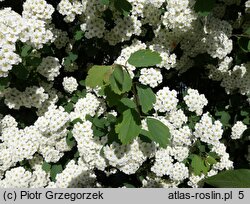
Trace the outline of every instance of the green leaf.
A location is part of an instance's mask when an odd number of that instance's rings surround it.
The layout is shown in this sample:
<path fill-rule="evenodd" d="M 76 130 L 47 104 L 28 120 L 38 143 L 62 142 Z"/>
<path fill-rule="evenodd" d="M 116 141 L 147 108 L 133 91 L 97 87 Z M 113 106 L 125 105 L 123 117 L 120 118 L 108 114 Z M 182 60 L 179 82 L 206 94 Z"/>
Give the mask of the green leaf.
<path fill-rule="evenodd" d="M 112 67 L 110 66 L 94 66 L 88 71 L 88 75 L 85 81 L 86 86 L 93 88 L 95 88 L 97 86 L 101 87 L 105 82 L 105 77 L 109 77 L 112 71 Z"/>
<path fill-rule="evenodd" d="M 147 136 L 152 140 L 156 142 L 160 145 L 160 147 L 166 148 L 168 146 L 170 138 L 170 132 L 168 127 L 160 121 L 156 119 L 152 118 L 147 118 L 147 122 L 148 130 L 149 134 L 145 136 Z"/>
<path fill-rule="evenodd" d="M 87 86 L 85 84 L 85 80 L 81 80 L 80 82 L 79 80 L 79 84 L 84 87 Z"/>
<path fill-rule="evenodd" d="M 121 103 L 128 107 L 129 108 L 136 108 L 136 105 L 133 100 L 132 100 L 128 98 L 122 98 L 121 101 Z"/>
<path fill-rule="evenodd" d="M 140 50 L 132 54 L 131 55 L 128 60 L 128 63 L 136 67 L 144 67 L 155 66 L 157 64 L 161 63 L 162 59 L 159 53 L 146 49 L 144 50 Z"/>
<path fill-rule="evenodd" d="M 36 67 L 40 65 L 42 61 L 42 58 L 35 57 L 31 57 L 29 56 L 25 58 L 26 64 L 28 66 Z"/>
<path fill-rule="evenodd" d="M 42 169 L 46 172 L 48 172 L 46 173 L 50 172 L 51 166 L 51 164 L 50 164 L 45 161 L 44 161 L 42 165 Z"/>
<path fill-rule="evenodd" d="M 124 70 L 121 65 L 116 65 L 115 67 L 114 65 L 114 70 L 109 79 L 110 84 L 112 91 L 119 95 L 120 95 L 131 90 L 132 86 L 132 80 L 130 76 L 127 71 Z"/>
<path fill-rule="evenodd" d="M 139 99 L 139 102 L 142 108 L 142 112 L 145 113 L 146 113 L 152 109 L 153 108 L 153 104 L 156 102 L 156 98 L 154 93 L 151 88 L 144 85 L 138 85 L 136 86 Z"/>
<path fill-rule="evenodd" d="M 241 49 L 245 52 L 250 52 L 250 41 L 248 37 L 241 37 L 238 39 L 238 43 Z"/>
<path fill-rule="evenodd" d="M 216 152 L 209 152 L 208 154 L 209 156 L 214 158 L 215 159 L 220 159 L 220 155 L 219 157 Z"/>
<path fill-rule="evenodd" d="M 197 140 L 196 142 L 196 146 L 197 146 L 200 152 L 206 152 L 206 146 L 202 144 L 201 144 L 200 140 Z"/>
<path fill-rule="evenodd" d="M 9 77 L 4 77 L 0 78 L 0 91 L 2 91 L 9 85 L 9 81 L 10 81 Z"/>
<path fill-rule="evenodd" d="M 133 141 L 133 139 L 137 137 L 139 135 L 141 128 L 141 123 L 139 114 L 133 109 L 129 109 L 125 111 L 124 111 L 121 118 L 121 123 L 118 123 L 115 127 L 115 131 L 118 135 L 118 137 L 122 143 L 123 144 L 128 144 Z"/>
<path fill-rule="evenodd" d="M 78 57 L 78 55 L 71 52 L 70 51 L 68 58 L 69 56 L 69 58 L 73 63 Z"/>
<path fill-rule="evenodd" d="M 246 125 L 250 125 L 250 117 L 247 117 L 243 119 L 242 122 Z"/>
<path fill-rule="evenodd" d="M 79 122 L 79 123 L 83 123 L 83 121 L 79 118 L 77 118 L 72 121 L 71 122 L 72 125 L 74 125 Z"/>
<path fill-rule="evenodd" d="M 78 96 L 75 96 L 75 95 L 71 97 L 71 102 L 76 103 L 78 100 Z"/>
<path fill-rule="evenodd" d="M 132 9 L 132 5 L 126 0 L 114 0 L 114 4 L 115 8 L 125 16 L 128 16 L 130 12 Z"/>
<path fill-rule="evenodd" d="M 240 169 L 236 170 L 229 170 L 221 172 L 214 176 L 208 178 L 204 180 L 204 182 L 212 186 L 222 188 L 250 188 L 250 170 L 248 169 Z"/>
<path fill-rule="evenodd" d="M 64 107 L 65 111 L 69 113 L 73 110 L 74 106 L 74 104 L 70 102 L 65 106 Z"/>
<path fill-rule="evenodd" d="M 248 27 L 244 33 L 250 36 L 250 27 Z"/>
<path fill-rule="evenodd" d="M 109 5 L 109 0 L 99 0 L 101 4 L 105 5 Z"/>
<path fill-rule="evenodd" d="M 241 110 L 240 115 L 242 116 L 246 116 L 250 115 L 250 112 L 245 110 Z"/>
<path fill-rule="evenodd" d="M 122 96 L 117 94 L 112 91 L 110 86 L 106 86 L 104 89 L 104 93 L 106 96 L 106 101 L 109 107 L 112 107 L 118 104 L 120 101 L 122 97 Z"/>
<path fill-rule="evenodd" d="M 225 126 L 229 126 L 229 121 L 231 118 L 230 114 L 228 112 L 224 111 L 217 111 L 215 114 L 215 116 L 220 116 L 220 120 L 223 125 Z"/>
<path fill-rule="evenodd" d="M 199 175 L 200 177 L 201 173 L 202 173 L 206 174 L 208 171 L 209 170 L 207 166 L 206 168 L 204 161 L 201 157 L 197 155 L 193 155 L 192 158 L 191 166 L 193 170 L 195 175 Z"/>
<path fill-rule="evenodd" d="M 74 145 L 75 147 L 76 142 L 73 136 L 73 133 L 70 131 L 69 131 L 66 137 L 66 142 L 67 144 L 71 149 Z"/>
<path fill-rule="evenodd" d="M 93 131 L 93 135 L 96 137 L 102 137 L 106 135 L 107 133 L 105 130 L 98 128 L 94 126 L 92 129 Z"/>
<path fill-rule="evenodd" d="M 71 52 L 69 52 L 69 54 L 66 58 L 65 56 L 64 63 L 66 66 L 70 66 L 71 63 L 75 61 L 78 57 L 78 55 Z"/>
<path fill-rule="evenodd" d="M 52 165 L 50 173 L 51 180 L 53 181 L 57 180 L 55 179 L 57 174 L 62 172 L 63 170 L 62 165 L 60 164 L 55 164 L 53 165 Z"/>
<path fill-rule="evenodd" d="M 28 56 L 32 50 L 32 47 L 29 45 L 24 45 L 22 48 L 21 52 L 21 56 L 24 57 Z"/>
<path fill-rule="evenodd" d="M 80 30 L 78 32 L 77 30 L 74 36 L 74 39 L 77 41 L 82 39 L 84 35 L 84 32 Z"/>
<path fill-rule="evenodd" d="M 105 124 L 106 120 L 105 118 L 100 118 L 100 119 L 97 117 L 95 117 L 92 122 L 94 126 L 95 125 L 97 127 L 104 129 L 105 128 Z"/>
<path fill-rule="evenodd" d="M 14 66 L 13 65 L 12 71 L 18 79 L 22 79 L 23 80 L 27 79 L 29 75 L 29 71 L 21 64 L 20 65 Z"/>
<path fill-rule="evenodd" d="M 207 158 L 205 160 L 206 163 L 210 165 L 209 166 L 217 163 L 216 159 L 211 156 L 207 156 Z"/>
<path fill-rule="evenodd" d="M 209 15 L 209 14 L 214 7 L 216 2 L 216 0 L 196 0 L 195 7 L 194 5 L 194 9 L 199 15 L 204 16 L 205 16 Z"/>
<path fill-rule="evenodd" d="M 114 115 L 110 114 L 107 115 L 107 120 L 109 123 L 113 123 L 116 122 L 116 117 Z"/>

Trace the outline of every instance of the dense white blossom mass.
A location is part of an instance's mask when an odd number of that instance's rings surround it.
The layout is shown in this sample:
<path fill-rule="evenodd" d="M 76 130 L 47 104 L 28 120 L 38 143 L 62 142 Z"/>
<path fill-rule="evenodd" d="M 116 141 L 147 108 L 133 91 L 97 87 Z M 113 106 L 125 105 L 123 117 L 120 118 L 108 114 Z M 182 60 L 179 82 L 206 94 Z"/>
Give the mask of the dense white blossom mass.
<path fill-rule="evenodd" d="M 218 0 L 209 16 L 199 16 L 195 9 L 195 0 L 128 0 L 132 6 L 131 12 L 123 16 L 114 6 L 103 5 L 100 0 L 62 0 L 55 6 L 50 4 L 45 0 L 26 0 L 23 4 L 23 11 L 18 13 L 9 7 L 0 9 L 0 80 L 7 80 L 8 87 L 0 88 L 0 98 L 9 113 L 0 113 L 0 188 L 36 188 L 101 187 L 97 180 L 96 170 L 101 171 L 108 175 L 119 173 L 131 175 L 147 169 L 147 175 L 142 178 L 142 187 L 176 187 L 185 181 L 189 187 L 199 188 L 201 179 L 215 175 L 220 171 L 234 168 L 234 164 L 222 140 L 225 130 L 229 129 L 231 140 L 240 139 L 248 126 L 240 116 L 230 128 L 205 109 L 211 104 L 204 92 L 192 87 L 187 87 L 184 94 L 177 88 L 172 88 L 169 76 L 176 70 L 179 77 L 194 65 L 194 61 L 204 56 L 210 57 L 214 63 L 207 63 L 205 67 L 195 67 L 203 70 L 211 81 L 218 82 L 228 95 L 238 93 L 250 104 L 250 63 L 237 63 L 233 53 L 233 29 L 241 22 L 238 28 L 245 30 L 250 25 L 245 22 L 242 26 L 241 12 L 238 13 L 238 19 L 234 21 L 227 21 L 225 16 L 227 7 L 241 4 L 239 0 Z M 142 130 L 149 130 L 145 119 L 152 118 L 159 120 L 169 129 L 170 135 L 168 147 L 164 148 L 154 141 L 144 141 L 142 137 L 137 137 L 129 144 L 122 144 L 115 139 L 111 141 L 111 122 L 103 128 L 101 124 L 95 130 L 93 124 L 101 118 L 119 117 L 115 105 L 110 109 L 101 88 L 94 89 L 87 87 L 86 93 L 81 89 L 85 81 L 80 81 L 75 71 L 83 74 L 85 70 L 83 59 L 74 59 L 72 53 L 80 52 L 86 48 L 89 55 L 94 59 L 98 58 L 98 53 L 88 47 L 101 42 L 115 50 L 120 49 L 119 54 L 113 58 L 105 56 L 104 64 L 112 63 L 124 66 L 134 82 L 150 87 L 156 97 L 151 112 L 142 116 Z M 197 143 L 207 148 L 201 153 L 217 155 L 214 164 L 210 165 L 208 171 L 197 175 L 190 166 L 189 161 Z M 136 68 L 127 61 L 133 52 L 148 49 L 159 53 L 162 61 L 154 66 Z M 75 151 L 53 179 L 43 165 L 60 165 L 70 151 Z M 32 124 L 22 126 L 27 122 L 13 116 L 17 111 L 29 110 L 35 115 Z M 68 27 L 71 33 L 55 25 L 53 20 L 59 16 Z M 246 13 L 250 13 L 250 0 L 244 3 Z M 8 80 L 16 80 L 17 86 L 10 85 Z M 100 132 L 98 128 L 105 129 L 104 134 L 99 137 Z M 140 40 L 147 35 L 151 36 L 146 41 Z M 132 99 L 138 100 L 134 90 Z M 30 65 L 30 61 L 36 62 L 36 66 Z M 29 76 L 32 82 L 25 81 Z M 21 50 L 22 46 L 26 46 L 26 50 Z M 24 74 L 18 77 L 19 71 Z M 250 152 L 246 157 L 250 160 Z M 107 23 L 107 17 L 112 24 Z M 80 48 L 76 52 L 75 47 Z M 60 51 L 60 55 L 54 54 Z M 19 79 L 24 80 L 20 84 Z"/>

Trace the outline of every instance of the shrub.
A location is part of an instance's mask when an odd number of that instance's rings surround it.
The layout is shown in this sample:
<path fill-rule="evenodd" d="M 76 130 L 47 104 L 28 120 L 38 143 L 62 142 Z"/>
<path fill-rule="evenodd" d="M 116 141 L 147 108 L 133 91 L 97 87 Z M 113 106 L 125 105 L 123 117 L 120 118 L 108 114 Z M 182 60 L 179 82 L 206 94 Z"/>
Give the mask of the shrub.
<path fill-rule="evenodd" d="M 250 43 L 249 13 L 250 1 L 238 0 L 145 0 L 141 1 L 129 0 L 34 0 L 18 1 L 0 0 L 0 101 L 0 187 L 162 187 L 250 187 L 247 179 L 250 175 L 249 167 L 250 155 L 249 151 L 250 97 L 250 65 L 249 61 Z M 230 184 L 224 181 L 237 176 Z"/>

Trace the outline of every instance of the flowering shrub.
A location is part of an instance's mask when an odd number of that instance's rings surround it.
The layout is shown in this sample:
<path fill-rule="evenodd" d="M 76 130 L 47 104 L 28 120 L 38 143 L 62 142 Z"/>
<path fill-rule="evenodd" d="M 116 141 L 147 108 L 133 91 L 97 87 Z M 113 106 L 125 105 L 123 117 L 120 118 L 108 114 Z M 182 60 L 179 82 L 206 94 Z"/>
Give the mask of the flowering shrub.
<path fill-rule="evenodd" d="M 249 169 L 250 159 L 249 129 L 250 119 L 250 64 L 248 60 L 250 49 L 250 1 L 238 0 L 70 0 L 26 0 L 22 1 L 0 0 L 0 178 L 0 187 L 45 187 L 56 188 L 79 187 L 188 187 L 249 187 L 250 173 Z M 230 177 L 230 183 L 224 182 Z"/>

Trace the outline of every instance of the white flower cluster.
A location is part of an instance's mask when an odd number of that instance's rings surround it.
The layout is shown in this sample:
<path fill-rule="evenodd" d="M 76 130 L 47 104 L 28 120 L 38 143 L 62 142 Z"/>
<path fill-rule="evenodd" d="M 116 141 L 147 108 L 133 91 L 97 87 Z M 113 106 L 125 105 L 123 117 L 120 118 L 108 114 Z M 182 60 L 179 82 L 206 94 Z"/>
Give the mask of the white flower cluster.
<path fill-rule="evenodd" d="M 191 8 L 194 5 L 195 1 L 193 0 L 181 0 L 183 1 L 175 0 L 170 0 L 167 2 L 166 11 L 163 16 L 162 19 L 162 23 L 167 27 L 165 28 L 182 31 L 187 31 L 187 30 L 192 28 L 192 23 L 197 17 L 195 13 Z"/>
<path fill-rule="evenodd" d="M 144 161 L 146 161 L 147 157 L 151 157 L 155 150 L 155 146 L 154 143 L 144 143 L 139 139 L 133 141 L 132 144 L 128 145 L 121 145 L 115 142 L 108 146 L 105 146 L 103 150 L 104 150 L 104 155 L 107 160 L 108 160 L 109 164 L 110 165 L 119 169 L 125 173 L 128 174 L 133 174 L 137 171 Z"/>
<path fill-rule="evenodd" d="M 204 113 L 206 114 L 203 114 L 199 123 L 196 123 L 195 128 L 194 136 L 198 138 L 200 138 L 200 140 L 209 144 L 216 145 L 222 137 L 223 131 L 221 122 L 217 120 L 213 123 L 212 119 L 209 115 L 209 113 Z"/>
<path fill-rule="evenodd" d="M 156 175 L 161 177 L 164 175 L 168 175 L 173 181 L 180 182 L 189 177 L 189 173 L 188 169 L 183 163 L 177 162 L 174 163 L 173 157 L 172 159 L 171 155 L 172 149 L 169 147 L 166 148 L 168 149 L 161 149 L 157 151 L 156 150 L 155 158 L 155 162 L 151 169 Z"/>
<path fill-rule="evenodd" d="M 59 29 L 54 28 L 52 31 L 55 39 L 53 43 L 54 43 L 57 49 L 60 49 L 66 46 L 69 41 L 68 33 L 65 31 L 63 31 Z"/>
<path fill-rule="evenodd" d="M 101 150 L 103 146 L 107 141 L 107 137 L 102 137 L 100 140 L 98 137 L 94 139 L 93 130 L 91 129 L 92 125 L 93 124 L 89 121 L 84 121 L 82 124 L 78 123 L 74 126 L 74 128 L 72 132 L 77 142 L 78 149 L 81 157 L 82 159 L 88 166 L 91 169 L 97 168 L 101 170 L 104 170 L 107 165 L 105 160 L 101 155 Z"/>
<path fill-rule="evenodd" d="M 149 68 L 143 68 L 142 70 L 141 68 L 140 74 L 141 74 L 139 78 L 139 80 L 142 84 L 147 85 L 148 85 L 153 88 L 157 87 L 162 81 L 163 78 L 159 69 Z"/>
<path fill-rule="evenodd" d="M 2 142 L 0 146 L 0 150 L 1 154 L 0 159 L 1 162 L 0 171 L 5 171 L 15 164 L 19 161 L 21 161 L 25 159 L 32 159 L 33 154 L 38 150 L 39 144 L 38 140 L 40 135 L 39 134 L 36 129 L 28 127 L 24 129 L 18 129 L 17 126 L 15 119 L 10 116 L 5 116 L 1 122 L 1 136 L 0 138 Z M 12 123 L 8 124 L 5 123 L 9 121 Z"/>
<path fill-rule="evenodd" d="M 4 94 L 5 99 L 4 102 L 10 109 L 20 109 L 21 105 L 22 106 L 29 108 L 34 107 L 38 108 L 42 106 L 43 104 L 48 98 L 49 97 L 47 93 L 45 93 L 45 91 L 43 87 L 31 86 L 33 87 L 27 87 L 23 93 L 15 88 L 9 88 L 5 89 Z"/>
<path fill-rule="evenodd" d="M 64 88 L 64 90 L 68 92 L 68 93 L 72 93 L 76 90 L 77 90 L 78 85 L 77 80 L 73 77 L 65 77 L 63 78 L 63 82 L 62 84 Z"/>
<path fill-rule="evenodd" d="M 76 0 L 70 1 L 72 0 L 61 0 L 57 7 L 57 9 L 62 15 L 66 15 L 65 16 L 64 20 L 67 22 L 73 22 L 77 14 L 82 14 L 83 10 L 83 7 L 80 1 Z"/>
<path fill-rule="evenodd" d="M 53 6 L 49 4 L 44 0 L 26 0 L 23 5 L 23 11 L 22 16 L 27 19 L 32 18 L 45 21 L 47 20 L 51 20 L 52 13 L 53 13 L 55 9 L 54 8 Z"/>
<path fill-rule="evenodd" d="M 51 187 L 56 188 L 80 188 L 78 187 L 87 188 L 93 187 L 95 186 L 96 178 L 95 173 L 89 170 L 89 169 L 83 161 L 79 160 L 77 165 L 75 162 L 76 161 L 71 160 L 67 165 L 65 169 L 64 169 L 62 173 L 57 174 L 56 178 L 56 182 L 54 183 L 51 182 L 48 187 L 51 188 Z"/>
<path fill-rule="evenodd" d="M 184 100 L 187 106 L 188 106 L 188 110 L 194 112 L 198 115 L 201 115 L 203 112 L 203 107 L 207 105 L 208 103 L 207 99 L 205 98 L 204 94 L 199 94 L 197 90 L 192 89 L 188 89 L 187 91 L 187 95 L 184 98 Z"/>
<path fill-rule="evenodd" d="M 102 108 L 101 100 L 95 96 L 95 95 L 91 93 L 87 93 L 86 97 L 84 98 L 80 98 L 77 102 L 74 107 L 74 111 L 70 113 L 72 121 L 73 120 L 77 118 L 81 118 L 79 119 L 85 120 L 86 115 L 94 116 L 98 110 L 99 108 L 99 114 L 101 114 L 104 110 L 103 106 Z"/>
<path fill-rule="evenodd" d="M 25 0 L 20 14 L 9 8 L 0 9 L 0 78 L 9 82 L 6 88 L 1 84 L 0 98 L 2 102 L 0 118 L 0 187 L 53 188 L 82 187 L 99 187 L 96 170 L 101 171 L 108 176 L 120 172 L 131 175 L 147 168 L 147 174 L 142 183 L 142 187 L 176 187 L 184 181 L 191 187 L 199 187 L 199 180 L 216 174 L 220 171 L 231 169 L 235 166 L 226 151 L 226 147 L 221 141 L 223 134 L 222 123 L 203 111 L 208 102 L 205 95 L 196 90 L 190 88 L 181 102 L 179 91 L 173 89 L 171 84 L 161 84 L 174 72 L 179 76 L 195 65 L 195 59 L 200 55 L 206 55 L 215 61 L 205 65 L 209 78 L 219 82 L 228 94 L 238 92 L 250 101 L 250 63 L 244 61 L 238 63 L 234 56 L 232 32 L 234 27 L 245 32 L 249 26 L 247 22 L 242 21 L 244 12 L 249 13 L 250 1 L 241 2 L 237 0 L 218 0 L 209 16 L 201 17 L 194 10 L 195 0 L 127 0 L 133 7 L 126 16 L 113 4 L 106 6 L 99 0 L 62 0 L 54 7 L 45 0 Z M 78 61 L 68 61 L 69 52 L 77 53 L 91 45 L 99 47 L 99 40 L 113 48 L 116 53 L 115 57 L 105 53 L 103 64 L 113 63 L 125 66 L 134 82 L 143 84 L 152 88 L 155 92 L 156 100 L 150 113 L 142 122 L 142 129 L 148 132 L 147 118 L 155 118 L 168 127 L 170 134 L 168 147 L 163 148 L 156 142 L 144 141 L 142 134 L 126 145 L 110 140 L 109 134 L 97 137 L 90 117 L 104 119 L 108 116 L 120 117 L 120 113 L 117 109 L 110 110 L 105 96 L 99 93 L 100 89 L 86 88 L 86 96 L 81 96 L 75 101 L 68 96 L 79 88 L 76 78 L 65 75 L 66 71 L 69 75 L 82 77 L 83 70 L 78 69 L 85 66 Z M 216 163 L 212 165 L 207 174 L 195 175 L 187 160 L 192 153 L 195 142 L 203 143 L 209 151 L 216 154 Z M 159 53 L 163 61 L 154 67 L 138 68 L 128 63 L 131 54 L 145 48 Z M 42 169 L 43 163 L 58 163 L 75 150 L 80 154 L 73 159 L 69 159 L 61 172 L 56 175 L 56 180 L 52 182 L 49 173 Z M 14 80 L 17 75 L 13 73 L 20 63 L 29 73 L 28 80 L 33 77 L 37 79 L 20 87 L 16 86 Z M 35 109 L 36 117 L 31 125 L 24 127 L 19 117 L 15 118 L 19 110 Z M 248 126 L 238 120 L 231 129 L 231 139 L 240 139 Z M 238 15 L 237 20 L 227 20 L 227 9 L 234 4 L 246 6 Z M 56 24 L 57 19 L 53 19 L 55 8 L 61 14 L 68 27 Z M 26 57 L 22 50 L 25 45 L 31 46 L 31 54 Z M 193 125 L 189 110 L 200 120 Z M 41 59 L 41 64 L 31 66 L 29 61 Z M 65 111 L 68 101 L 73 104 L 72 111 Z M 81 40 L 76 40 L 76 33 L 79 29 L 83 36 Z M 23 162 L 28 162 L 30 170 L 24 169 Z M 75 141 L 75 147 L 69 145 L 69 138 Z M 48 55 L 45 44 L 52 47 L 51 51 Z M 112 127 L 105 124 L 105 131 L 110 132 Z M 135 98 L 131 91 L 128 97 Z M 95 62 L 88 61 L 86 67 Z M 55 13 L 56 18 L 61 17 Z M 5 110 L 10 111 L 6 115 Z"/>
<path fill-rule="evenodd" d="M 247 126 L 240 121 L 237 121 L 232 128 L 232 132 L 231 137 L 233 139 L 240 139 L 242 135 L 247 128 Z"/>
<path fill-rule="evenodd" d="M 40 135 L 39 141 L 40 145 L 39 152 L 44 158 L 46 162 L 56 162 L 64 155 L 63 152 L 67 151 L 71 150 L 70 149 L 66 142 L 66 136 L 68 132 L 67 128 L 67 124 L 70 120 L 69 114 L 65 112 L 63 107 L 58 108 L 54 106 L 51 106 L 45 114 L 44 116 L 39 117 L 35 123 L 34 124 L 35 128 L 39 131 Z"/>
<path fill-rule="evenodd" d="M 162 88 L 164 89 L 159 90 L 156 94 L 156 103 L 154 105 L 154 109 L 157 111 L 161 112 L 165 112 L 175 110 L 178 102 L 177 96 L 177 92 L 175 90 L 169 91 L 171 90 L 167 87 Z"/>
<path fill-rule="evenodd" d="M 60 74 L 60 70 L 61 66 L 59 62 L 59 59 L 55 57 L 49 56 L 45 58 L 43 58 L 41 63 L 37 68 L 37 72 L 38 72 L 42 75 L 48 79 L 48 81 L 53 81 L 55 77 L 56 77 Z"/>

